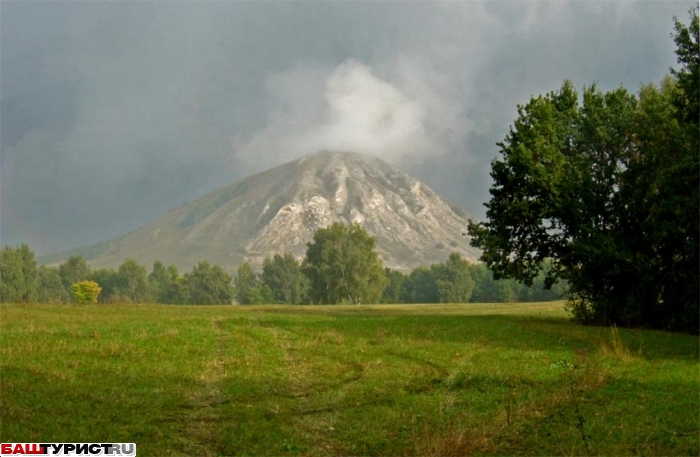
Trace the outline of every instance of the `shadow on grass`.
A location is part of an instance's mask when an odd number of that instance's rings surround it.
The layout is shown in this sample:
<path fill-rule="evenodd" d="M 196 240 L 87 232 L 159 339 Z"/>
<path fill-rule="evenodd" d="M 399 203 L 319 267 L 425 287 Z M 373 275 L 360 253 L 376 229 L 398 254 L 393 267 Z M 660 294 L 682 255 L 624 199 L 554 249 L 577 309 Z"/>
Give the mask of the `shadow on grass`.
<path fill-rule="evenodd" d="M 559 455 L 563 454 L 582 455 L 698 455 L 700 447 L 700 434 L 697 416 L 688 412 L 698 410 L 697 383 L 689 383 L 653 381 L 647 382 L 625 379 L 614 379 L 599 388 L 588 391 L 575 391 L 576 400 L 567 401 L 529 415 L 507 427 L 491 440 L 493 444 L 488 453 L 512 455 Z M 586 436 L 586 441 L 582 437 L 583 432 Z"/>
<path fill-rule="evenodd" d="M 206 421 L 206 415 L 190 412 L 202 406 L 192 402 L 191 393 L 202 386 L 197 381 L 183 377 L 141 375 L 123 375 L 103 369 L 92 369 L 88 375 L 57 377 L 41 371 L 4 365 L 1 370 L 0 407 L 3 411 L 0 426 L 0 439 L 4 442 L 136 442 L 139 455 L 160 455 L 171 453 L 191 454 L 193 440 L 202 440 L 198 445 L 214 446 L 213 454 L 219 454 L 218 423 L 208 436 L 189 436 L 188 421 Z"/>
<path fill-rule="evenodd" d="M 547 316 L 513 315 L 498 315 L 382 314 L 337 314 L 323 313 L 318 319 L 308 320 L 293 312 L 285 314 L 277 311 L 269 314 L 265 313 L 256 314 L 257 320 L 252 322 L 248 320 L 244 325 L 257 325 L 265 327 L 276 327 L 293 333 L 306 334 L 312 331 L 332 330 L 350 337 L 362 337 L 375 342 L 379 336 L 385 341 L 392 338 L 439 343 L 481 344 L 514 350 L 549 351 L 559 348 L 564 350 L 585 351 L 597 350 L 610 336 L 610 328 L 578 325 L 567 319 Z M 619 337 L 624 344 L 635 356 L 650 360 L 674 359 L 692 361 L 697 361 L 700 356 L 700 349 L 697 343 L 697 338 L 690 335 L 639 329 L 619 329 Z"/>

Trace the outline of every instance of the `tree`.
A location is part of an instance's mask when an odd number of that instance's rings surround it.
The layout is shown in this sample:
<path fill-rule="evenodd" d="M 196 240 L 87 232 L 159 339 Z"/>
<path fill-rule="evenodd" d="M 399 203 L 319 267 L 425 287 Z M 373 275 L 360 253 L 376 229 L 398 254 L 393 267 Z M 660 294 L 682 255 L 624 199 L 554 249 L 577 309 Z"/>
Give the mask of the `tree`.
<path fill-rule="evenodd" d="M 36 295 L 36 286 L 37 268 L 33 253 L 26 244 L 22 244 L 15 248 L 8 246 L 3 247 L 0 251 L 0 302 L 23 302 L 27 303 L 33 301 Z"/>
<path fill-rule="evenodd" d="M 65 288 L 69 290 L 73 284 L 88 279 L 90 275 L 90 268 L 85 259 L 80 255 L 76 255 L 70 257 L 67 261 L 59 266 L 59 273 Z"/>
<path fill-rule="evenodd" d="M 399 271 L 392 270 L 387 267 L 385 270 L 385 275 L 387 279 L 387 285 L 382 293 L 381 303 L 396 304 L 403 303 L 402 298 L 402 291 L 407 280 L 407 275 Z"/>
<path fill-rule="evenodd" d="M 184 278 L 180 278 L 176 265 L 171 265 L 167 267 L 160 261 L 155 261 L 153 265 L 152 271 L 148 276 L 148 280 L 150 287 L 150 295 L 155 302 L 160 303 L 174 304 L 187 302 L 187 293 Z"/>
<path fill-rule="evenodd" d="M 149 273 L 147 277 L 152 297 L 157 303 L 166 303 L 164 300 L 169 283 L 173 280 L 168 273 L 167 269 L 161 261 L 158 260 L 154 262 L 151 273 Z"/>
<path fill-rule="evenodd" d="M 235 278 L 235 299 L 240 304 L 254 304 L 254 294 L 253 289 L 258 288 L 258 278 L 251 265 L 247 260 L 237 268 L 237 275 Z"/>
<path fill-rule="evenodd" d="M 440 303 L 468 303 L 471 297 L 474 286 L 474 282 L 471 277 L 468 262 L 460 257 L 460 253 L 452 253 L 444 264 L 440 264 L 437 268 L 437 279 L 436 284 Z"/>
<path fill-rule="evenodd" d="M 188 303 L 195 304 L 230 304 L 233 297 L 233 292 L 231 283 L 232 279 L 220 266 L 216 265 L 212 266 L 206 261 L 201 261 L 193 268 L 192 272 L 186 274 L 184 278 L 189 297 L 188 298 Z"/>
<path fill-rule="evenodd" d="M 308 288 L 308 280 L 301 269 L 300 263 L 289 253 L 286 253 L 282 256 L 276 253 L 272 259 L 266 257 L 263 263 L 263 267 L 261 277 L 262 286 L 268 287 L 271 293 L 273 301 L 277 303 L 292 304 L 299 304 L 305 301 Z"/>
<path fill-rule="evenodd" d="M 102 290 L 98 298 L 98 303 L 117 303 L 125 301 L 120 292 L 120 279 L 117 272 L 113 269 L 102 268 L 91 272 L 89 279 L 99 284 Z"/>
<path fill-rule="evenodd" d="M 117 271 L 117 289 L 119 294 L 122 299 L 128 302 L 136 303 L 148 301 L 149 288 L 146 271 L 145 267 L 139 264 L 133 259 L 125 259 Z"/>
<path fill-rule="evenodd" d="M 512 277 L 530 286 L 541 270 L 546 259 L 552 259 L 554 267 L 549 270 L 545 283 L 549 286 L 562 277 L 570 281 L 572 291 L 586 307 L 595 301 L 600 311 L 595 319 L 611 320 L 609 294 L 618 281 L 609 274 L 616 260 L 621 205 L 618 197 L 624 182 L 620 178 L 631 162 L 634 147 L 630 122 L 636 108 L 636 100 L 622 88 L 604 95 L 592 87 L 584 90 L 583 106 L 579 106 L 578 97 L 568 80 L 558 92 L 534 98 L 525 106 L 518 106 L 519 117 L 500 146 L 503 159 L 492 162 L 492 200 L 486 205 L 488 222 L 476 224 L 470 221 L 469 229 L 473 237 L 471 244 L 484 250 L 482 258 L 493 271 L 495 279 Z"/>
<path fill-rule="evenodd" d="M 439 303 L 439 295 L 437 285 L 438 268 L 434 266 L 429 267 L 419 266 L 412 271 L 408 276 L 403 286 L 401 297 L 403 303 Z"/>
<path fill-rule="evenodd" d="M 674 16 L 674 32 L 673 36 L 676 47 L 677 62 L 682 66 L 679 70 L 671 68 L 671 73 L 676 79 L 679 91 L 674 98 L 674 101 L 680 120 L 696 129 L 690 136 L 697 142 L 700 135 L 698 128 L 700 120 L 700 57 L 698 8 L 697 6 L 689 11 L 690 23 L 687 27 Z"/>
<path fill-rule="evenodd" d="M 414 269 L 408 276 L 404 276 L 401 287 L 400 298 L 402 303 L 469 303 L 474 287 L 471 271 L 472 267 L 457 253 L 452 253 L 445 263 L 434 264 L 429 267 L 420 266 Z"/>
<path fill-rule="evenodd" d="M 92 304 L 97 303 L 98 297 L 101 291 L 101 289 L 96 282 L 86 280 L 73 284 L 71 287 L 71 293 L 75 302 L 82 304 Z"/>
<path fill-rule="evenodd" d="M 570 287 L 570 307 L 578 321 L 623 325 L 641 325 L 694 332 L 698 331 L 698 185 L 697 121 L 689 120 L 672 100 L 678 100 L 678 91 L 691 98 L 676 80 L 666 79 L 660 89 L 650 85 L 643 88 L 638 99 L 622 88 L 603 94 L 593 86 L 583 90 L 583 103 L 579 104 L 578 95 L 568 81 L 559 91 L 532 99 L 527 105 L 518 107 L 518 117 L 506 138 L 499 145 L 502 158 L 492 162 L 491 200 L 486 205 L 488 222 L 469 224 L 473 246 L 483 249 L 482 259 L 494 271 L 494 278 L 514 278 L 530 286 L 550 259 L 552 265 L 545 274 L 545 286 L 550 287 L 560 279 L 566 279 Z"/>
<path fill-rule="evenodd" d="M 40 266 L 37 271 L 36 282 L 36 300 L 40 303 L 66 303 L 70 301 L 70 297 L 68 292 L 64 287 L 57 267 Z"/>
<path fill-rule="evenodd" d="M 335 223 L 330 226 L 316 231 L 312 242 L 307 243 L 307 250 L 302 269 L 311 282 L 310 297 L 313 303 L 339 304 L 345 300 L 351 304 L 374 303 L 378 302 L 387 281 L 378 254 L 374 249 L 377 239 L 372 237 L 358 224 L 345 225 L 340 223 Z"/>
<path fill-rule="evenodd" d="M 234 282 L 235 297 L 238 304 L 269 304 L 274 302 L 273 292 L 267 284 L 263 284 L 259 275 L 255 273 L 250 263 L 247 261 L 239 266 Z"/>
<path fill-rule="evenodd" d="M 494 280 L 492 271 L 488 269 L 485 264 L 476 264 L 471 269 L 471 275 L 474 282 L 474 287 L 472 296 L 470 301 L 476 303 L 503 303 L 514 302 L 518 300 L 517 288 L 518 284 L 514 281 L 509 279 Z"/>
<path fill-rule="evenodd" d="M 669 328 L 698 333 L 700 325 L 699 308 L 700 273 L 699 269 L 700 261 L 700 169 L 700 64 L 699 23 L 697 5 L 690 13 L 690 24 L 686 27 L 675 18 L 675 33 L 674 38 L 677 48 L 676 52 L 681 69 L 672 71 L 678 89 L 674 94 L 675 119 L 679 126 L 679 142 L 672 146 L 665 142 L 666 150 L 660 148 L 663 172 L 661 177 L 656 207 L 659 211 L 650 217 L 666 217 L 666 224 L 657 236 L 659 242 L 657 249 L 663 259 L 660 265 L 665 286 L 661 293 L 662 313 L 666 315 Z M 665 138 L 660 135 L 662 143 Z"/>

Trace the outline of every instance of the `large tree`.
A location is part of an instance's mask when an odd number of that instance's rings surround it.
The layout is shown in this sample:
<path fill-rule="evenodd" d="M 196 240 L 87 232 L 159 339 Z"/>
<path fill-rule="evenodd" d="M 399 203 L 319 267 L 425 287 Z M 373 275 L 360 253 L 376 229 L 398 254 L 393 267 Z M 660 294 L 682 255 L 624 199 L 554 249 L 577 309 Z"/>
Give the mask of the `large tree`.
<path fill-rule="evenodd" d="M 565 82 L 559 91 L 531 99 L 527 105 L 518 107 L 518 117 L 500 146 L 501 158 L 492 162 L 492 199 L 486 204 L 488 221 L 481 223 L 469 222 L 473 245 L 483 250 L 482 260 L 493 270 L 495 278 L 511 277 L 531 285 L 548 259 L 552 259 L 545 282 L 549 286 L 563 278 L 569 282 L 572 299 L 569 306 L 580 321 L 624 325 L 639 325 L 698 332 L 698 187 L 697 121 L 680 109 L 678 100 L 688 98 L 686 105 L 697 102 L 677 77 L 665 79 L 660 88 L 648 85 L 636 97 L 622 88 L 603 94 L 594 86 L 584 89 L 581 104 L 570 82 Z M 692 74 L 692 68 L 677 74 Z M 692 18 L 697 29 L 696 13 Z M 697 56 L 697 39 L 693 45 Z"/>
<path fill-rule="evenodd" d="M 372 237 L 358 223 L 348 225 L 335 223 L 330 226 L 316 231 L 312 242 L 308 243 L 306 255 L 302 268 L 310 281 L 310 299 L 315 303 L 337 304 L 346 301 L 352 304 L 369 303 L 378 303 L 387 281 L 380 259 L 375 249 L 377 239 Z"/>

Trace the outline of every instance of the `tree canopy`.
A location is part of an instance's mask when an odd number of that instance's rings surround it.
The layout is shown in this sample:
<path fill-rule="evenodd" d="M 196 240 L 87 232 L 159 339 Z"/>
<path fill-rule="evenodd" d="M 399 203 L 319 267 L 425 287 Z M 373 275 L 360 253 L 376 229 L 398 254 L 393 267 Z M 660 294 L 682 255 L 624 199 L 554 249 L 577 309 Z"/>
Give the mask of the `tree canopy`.
<path fill-rule="evenodd" d="M 211 266 L 208 261 L 201 261 L 194 267 L 190 273 L 185 274 L 184 279 L 188 296 L 187 302 L 193 304 L 230 304 L 233 298 L 232 278 L 218 265 Z"/>
<path fill-rule="evenodd" d="M 25 302 L 29 302 L 35 299 L 35 283 L 37 275 L 37 263 L 34 257 L 34 253 L 30 250 L 27 244 L 22 244 L 17 247 L 7 246 L 3 247 L 0 251 L 0 301 L 6 302 L 10 301 Z"/>
<path fill-rule="evenodd" d="M 358 223 L 347 225 L 336 223 L 316 231 L 312 242 L 308 243 L 303 270 L 311 282 L 310 296 L 313 303 L 337 304 L 347 300 L 350 304 L 371 303 L 378 303 L 387 282 L 380 258 L 375 250 L 377 240 L 369 235 Z"/>
<path fill-rule="evenodd" d="M 571 288 L 571 309 L 580 321 L 622 325 L 639 325 L 698 332 L 698 234 L 699 194 L 697 101 L 697 10 L 693 11 L 690 29 L 676 23 L 679 61 L 685 66 L 659 86 L 644 86 L 637 97 L 623 88 L 603 93 L 594 85 L 584 88 L 580 102 L 578 93 L 567 80 L 558 91 L 532 98 L 528 104 L 518 107 L 518 116 L 505 139 L 499 144 L 501 157 L 492 162 L 491 200 L 487 204 L 487 222 L 469 224 L 473 246 L 483 249 L 482 259 L 493 270 L 495 278 L 514 278 L 531 285 L 547 261 L 552 261 L 546 277 L 547 287 L 564 278 Z"/>
<path fill-rule="evenodd" d="M 283 255 L 275 254 L 272 259 L 266 257 L 263 263 L 261 278 L 262 284 L 268 287 L 272 294 L 273 299 L 276 303 L 289 304 L 300 304 L 305 302 L 308 289 L 308 280 L 301 269 L 300 264 L 290 252 Z"/>

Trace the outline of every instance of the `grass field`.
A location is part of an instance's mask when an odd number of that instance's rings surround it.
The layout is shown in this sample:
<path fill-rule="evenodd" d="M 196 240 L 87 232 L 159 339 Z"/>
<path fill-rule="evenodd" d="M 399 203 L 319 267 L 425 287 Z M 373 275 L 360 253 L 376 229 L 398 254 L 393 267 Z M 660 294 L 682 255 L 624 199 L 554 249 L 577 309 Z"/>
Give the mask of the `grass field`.
<path fill-rule="evenodd" d="M 136 305 L 82 306 L 0 305 L 0 442 L 137 442 L 138 455 L 393 455 L 661 455 L 698 455 L 700 451 L 700 373 L 698 337 L 661 332 L 576 326 L 566 319 L 562 302 L 512 305 L 298 306 L 182 306 Z"/>

